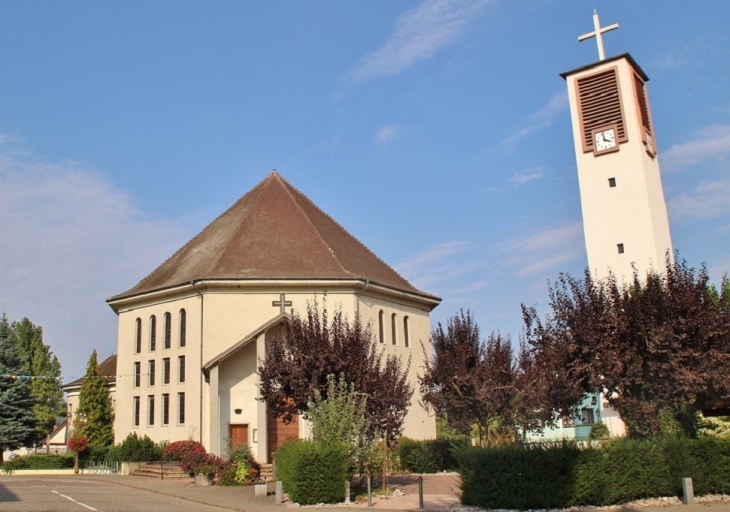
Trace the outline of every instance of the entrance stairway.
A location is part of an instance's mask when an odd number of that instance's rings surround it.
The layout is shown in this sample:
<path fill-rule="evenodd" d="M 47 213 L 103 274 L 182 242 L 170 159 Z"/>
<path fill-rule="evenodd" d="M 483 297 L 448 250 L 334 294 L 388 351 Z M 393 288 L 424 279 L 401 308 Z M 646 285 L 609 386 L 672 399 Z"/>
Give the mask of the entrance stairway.
<path fill-rule="evenodd" d="M 266 481 L 273 481 L 273 465 L 271 464 L 260 464 L 261 468 L 260 475 L 260 479 Z"/>
<path fill-rule="evenodd" d="M 159 479 L 162 480 L 190 480 L 191 477 L 181 469 L 179 462 L 169 461 L 161 461 L 157 462 L 148 462 L 140 466 L 131 473 L 133 475 Z"/>

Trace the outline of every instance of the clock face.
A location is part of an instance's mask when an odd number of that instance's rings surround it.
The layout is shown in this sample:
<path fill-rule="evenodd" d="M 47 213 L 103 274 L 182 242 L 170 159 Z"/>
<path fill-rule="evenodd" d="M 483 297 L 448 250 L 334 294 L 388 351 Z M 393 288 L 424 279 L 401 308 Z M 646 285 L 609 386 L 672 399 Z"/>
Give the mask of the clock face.
<path fill-rule="evenodd" d="M 595 144 L 596 151 L 605 151 L 612 148 L 616 147 L 617 142 L 616 137 L 615 128 L 610 128 L 600 131 L 599 131 L 594 134 Z"/>

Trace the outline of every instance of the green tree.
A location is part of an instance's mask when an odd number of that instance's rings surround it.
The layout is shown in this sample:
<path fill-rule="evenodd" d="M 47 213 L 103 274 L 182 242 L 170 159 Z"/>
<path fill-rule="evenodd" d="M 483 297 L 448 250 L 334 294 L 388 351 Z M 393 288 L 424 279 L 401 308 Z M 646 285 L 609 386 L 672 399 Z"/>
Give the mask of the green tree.
<path fill-rule="evenodd" d="M 24 318 L 19 322 L 12 322 L 11 327 L 12 337 L 22 363 L 20 373 L 32 377 L 30 384 L 30 392 L 34 400 L 33 411 L 36 418 L 36 440 L 41 440 L 51 433 L 55 425 L 56 418 L 65 414 L 65 406 L 61 384 L 61 365 L 57 358 L 43 342 L 42 327 L 34 325 L 28 318 Z"/>
<path fill-rule="evenodd" d="M 17 353 L 16 347 L 11 338 L 11 328 L 4 313 L 0 322 L 0 462 L 3 462 L 3 451 L 16 449 L 31 444 L 34 438 L 36 422 L 32 410 L 33 402 L 27 380 L 15 377 L 21 372 L 21 361 Z"/>
<path fill-rule="evenodd" d="M 107 378 L 101 375 L 100 367 L 97 361 L 97 353 L 94 349 L 87 365 L 87 370 L 79 394 L 79 406 L 76 413 L 84 417 L 81 428 L 81 433 L 87 437 L 91 446 L 108 445 L 113 444 L 113 415 L 108 395 Z"/>
<path fill-rule="evenodd" d="M 316 441 L 328 444 L 341 444 L 346 448 L 349 459 L 349 468 L 351 473 L 360 475 L 371 474 L 377 469 L 372 467 L 377 454 L 376 436 L 370 431 L 366 408 L 366 396 L 356 391 L 353 384 L 348 385 L 343 374 L 338 381 L 334 375 L 330 374 L 327 378 L 327 394 L 324 398 L 318 389 L 314 391 L 315 395 L 308 405 L 308 417 L 312 426 L 312 438 Z"/>

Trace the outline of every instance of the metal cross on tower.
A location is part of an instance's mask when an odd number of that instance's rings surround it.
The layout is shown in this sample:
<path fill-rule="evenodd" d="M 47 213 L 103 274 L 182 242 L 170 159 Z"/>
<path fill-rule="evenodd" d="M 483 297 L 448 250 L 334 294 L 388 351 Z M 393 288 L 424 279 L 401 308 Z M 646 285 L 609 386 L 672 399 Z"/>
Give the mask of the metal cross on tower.
<path fill-rule="evenodd" d="M 608 26 L 604 28 L 600 27 L 599 17 L 596 10 L 594 9 L 593 19 L 594 23 L 594 31 L 585 34 L 578 37 L 578 41 L 581 42 L 590 38 L 595 37 L 597 43 L 599 56 L 599 60 L 605 60 L 605 55 L 602 34 L 609 31 L 614 30 L 619 28 L 619 24 L 617 23 Z"/>
<path fill-rule="evenodd" d="M 291 301 L 286 301 L 285 298 L 285 294 L 280 294 L 280 298 L 279 301 L 272 301 L 272 307 L 280 307 L 280 311 L 281 313 L 285 313 L 286 311 L 285 307 L 289 307 L 293 306 Z"/>

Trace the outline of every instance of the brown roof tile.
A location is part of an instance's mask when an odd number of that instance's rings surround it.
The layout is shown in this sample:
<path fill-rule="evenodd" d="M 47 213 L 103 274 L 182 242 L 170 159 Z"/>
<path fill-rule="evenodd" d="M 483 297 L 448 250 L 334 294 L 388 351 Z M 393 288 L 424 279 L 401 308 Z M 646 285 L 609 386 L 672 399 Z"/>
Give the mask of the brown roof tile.
<path fill-rule="evenodd" d="M 418 290 L 374 254 L 304 195 L 274 171 L 166 261 L 133 288 L 108 300 L 113 300 L 175 286 L 202 279 L 363 279 L 392 288 L 429 296 Z"/>
<path fill-rule="evenodd" d="M 100 375 L 107 377 L 108 384 L 116 382 L 117 358 L 117 354 L 113 354 L 100 363 Z M 65 387 L 63 388 L 80 386 L 83 382 L 85 377 L 82 377 L 62 386 Z"/>

